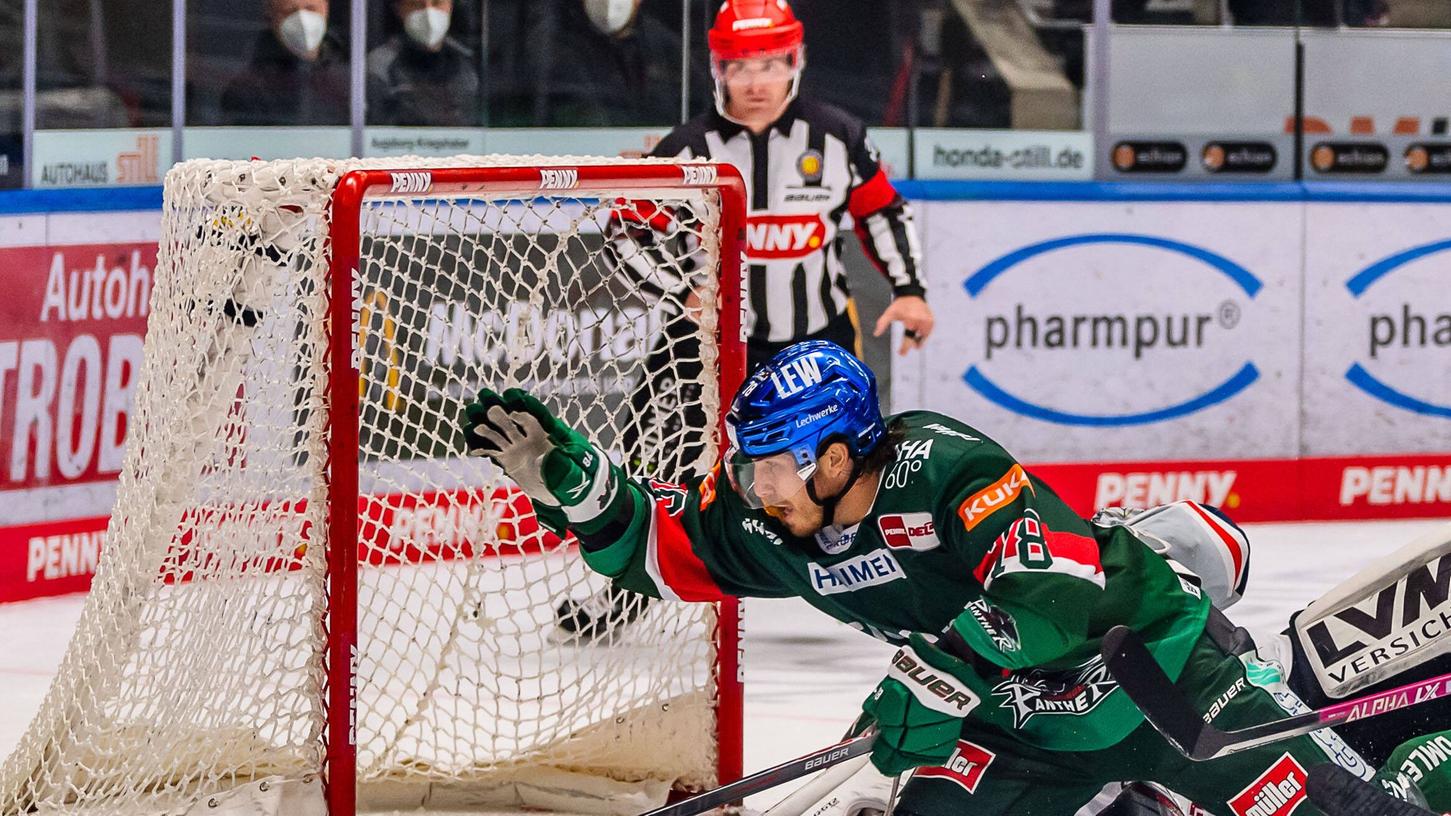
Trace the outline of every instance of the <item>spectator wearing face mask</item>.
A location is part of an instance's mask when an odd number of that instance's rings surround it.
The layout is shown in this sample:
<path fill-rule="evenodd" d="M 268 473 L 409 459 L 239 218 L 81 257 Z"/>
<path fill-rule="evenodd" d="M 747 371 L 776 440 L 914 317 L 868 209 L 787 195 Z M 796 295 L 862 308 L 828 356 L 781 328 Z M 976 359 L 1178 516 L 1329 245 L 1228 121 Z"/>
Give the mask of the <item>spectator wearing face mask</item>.
<path fill-rule="evenodd" d="M 402 25 L 402 30 L 368 53 L 367 123 L 375 125 L 459 127 L 480 125 L 479 74 L 474 52 L 448 33 L 452 20 L 453 0 L 392 0 L 392 8 Z"/>
<path fill-rule="evenodd" d="M 260 35 L 247 68 L 230 82 L 222 96 L 221 106 L 225 123 L 237 125 L 345 125 L 349 123 L 349 75 L 346 52 L 340 42 L 327 31 L 329 0 L 264 0 L 269 29 Z"/>

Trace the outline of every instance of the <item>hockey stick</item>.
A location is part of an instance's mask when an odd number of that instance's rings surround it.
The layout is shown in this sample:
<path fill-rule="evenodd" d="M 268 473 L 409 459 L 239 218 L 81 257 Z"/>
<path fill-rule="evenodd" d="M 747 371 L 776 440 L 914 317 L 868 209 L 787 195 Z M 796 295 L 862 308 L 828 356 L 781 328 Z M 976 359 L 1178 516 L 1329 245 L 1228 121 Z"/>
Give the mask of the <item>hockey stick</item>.
<path fill-rule="evenodd" d="M 1432 812 L 1394 797 L 1374 785 L 1361 779 L 1333 762 L 1312 766 L 1308 774 L 1307 791 L 1309 800 L 1327 816 L 1434 816 Z"/>
<path fill-rule="evenodd" d="M 1301 735 L 1340 723 L 1369 718 L 1451 695 L 1451 673 L 1271 722 L 1233 731 L 1222 731 L 1205 722 L 1184 694 L 1168 677 L 1148 650 L 1137 633 L 1123 626 L 1116 626 L 1102 638 L 1101 654 L 1111 674 L 1152 725 L 1185 756 L 1195 761 L 1203 761 Z"/>
<path fill-rule="evenodd" d="M 810 807 L 823 799 L 865 767 L 870 758 L 866 753 L 856 758 L 841 763 L 819 774 L 814 778 L 765 811 L 763 816 L 800 816 Z"/>
<path fill-rule="evenodd" d="M 647 812 L 641 816 L 693 816 L 812 773 L 870 753 L 877 735 L 876 729 L 872 728 L 859 736 L 758 772 L 731 783 L 672 804 Z"/>

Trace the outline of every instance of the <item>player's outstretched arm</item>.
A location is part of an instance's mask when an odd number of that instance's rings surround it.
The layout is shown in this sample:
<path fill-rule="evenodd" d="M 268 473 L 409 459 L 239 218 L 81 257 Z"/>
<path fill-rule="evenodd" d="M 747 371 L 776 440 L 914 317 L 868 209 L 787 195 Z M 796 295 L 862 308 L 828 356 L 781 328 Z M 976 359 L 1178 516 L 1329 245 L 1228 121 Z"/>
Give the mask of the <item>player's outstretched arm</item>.
<path fill-rule="evenodd" d="M 486 388 L 465 407 L 462 428 L 468 453 L 490 457 L 532 500 L 540 523 L 558 534 L 574 532 L 588 565 L 612 578 L 624 571 L 624 566 L 643 543 L 649 503 L 641 490 L 630 482 L 592 442 L 555 417 L 539 400 L 519 389 L 508 389 L 501 394 Z"/>
<path fill-rule="evenodd" d="M 486 389 L 465 407 L 461 423 L 468 453 L 490 457 L 532 499 L 540 523 L 558 534 L 573 533 L 586 564 L 622 587 L 654 597 L 691 601 L 716 601 L 728 596 L 781 596 L 780 584 L 747 558 L 741 558 L 722 545 L 741 524 L 727 524 L 720 503 L 714 503 L 716 472 L 688 486 L 651 482 L 648 486 L 631 480 L 589 440 L 560 421 L 538 400 L 518 388 L 499 393 Z"/>
<path fill-rule="evenodd" d="M 608 458 L 592 442 L 556 418 L 540 401 L 520 389 L 509 389 L 501 394 L 484 388 L 476 400 L 466 404 L 463 431 L 469 454 L 488 456 L 534 501 L 542 523 L 562 534 L 566 527 L 577 532 L 592 530 L 617 517 L 634 515 L 636 496 L 626 489 Z"/>

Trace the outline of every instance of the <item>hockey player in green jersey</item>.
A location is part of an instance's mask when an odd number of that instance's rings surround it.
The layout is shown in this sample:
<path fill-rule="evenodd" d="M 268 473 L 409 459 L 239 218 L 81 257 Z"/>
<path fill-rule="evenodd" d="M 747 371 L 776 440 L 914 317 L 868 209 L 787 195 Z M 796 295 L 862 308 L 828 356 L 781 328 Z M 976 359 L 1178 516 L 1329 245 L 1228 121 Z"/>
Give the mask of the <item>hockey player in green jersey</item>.
<path fill-rule="evenodd" d="M 1248 674 L 1237 630 L 1212 612 L 1204 590 L 1123 525 L 1094 526 L 1077 515 L 984 433 L 944 415 L 921 411 L 881 417 L 873 375 L 839 346 L 817 341 L 789 346 L 753 376 L 735 396 L 727 420 L 731 448 L 712 472 L 683 486 L 632 482 L 593 445 L 523 391 L 483 392 L 466 409 L 464 433 L 470 452 L 491 457 L 533 500 L 541 523 L 574 534 L 586 563 L 621 586 L 652 596 L 684 600 L 798 596 L 830 616 L 901 647 L 863 707 L 880 730 L 871 759 L 887 775 L 913 770 L 896 808 L 906 816 L 1070 816 L 1108 784 L 1130 779 L 1161 783 L 1220 816 L 1310 816 L 1319 812 L 1305 799 L 1306 771 L 1317 762 L 1337 762 L 1366 779 L 1372 771 L 1328 731 L 1193 765 L 1165 742 L 1115 684 L 1098 657 L 1099 638 L 1119 623 L 1137 629 L 1161 665 L 1217 728 L 1237 729 L 1287 716 L 1277 696 Z M 1206 508 L 1190 504 L 1205 534 L 1243 540 L 1238 528 Z"/>
<path fill-rule="evenodd" d="M 1408 740 L 1395 749 L 1378 776 L 1386 789 L 1402 798 L 1414 800 L 1419 796 L 1437 813 L 1451 813 L 1451 729 Z"/>

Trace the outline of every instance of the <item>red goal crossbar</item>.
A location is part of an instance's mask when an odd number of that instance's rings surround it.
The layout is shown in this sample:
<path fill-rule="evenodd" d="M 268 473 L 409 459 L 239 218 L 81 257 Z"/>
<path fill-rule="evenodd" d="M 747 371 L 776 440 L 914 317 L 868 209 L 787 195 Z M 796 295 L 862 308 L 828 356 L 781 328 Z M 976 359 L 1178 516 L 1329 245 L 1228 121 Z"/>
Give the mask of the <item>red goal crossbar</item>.
<path fill-rule="evenodd" d="M 706 189 L 717 191 L 721 202 L 719 269 L 719 393 L 724 407 L 746 377 L 741 264 L 746 207 L 745 183 L 736 168 L 725 164 L 660 164 L 465 167 L 351 171 L 340 179 L 331 198 L 329 341 L 328 583 L 326 785 L 328 807 L 331 816 L 352 816 L 356 808 L 356 715 L 355 682 L 358 652 L 358 545 L 359 355 L 361 216 L 365 201 L 394 198 L 443 198 L 476 195 L 498 198 L 534 199 L 543 195 L 566 195 L 573 198 L 602 198 L 643 191 Z M 740 617 L 738 603 L 733 599 L 719 604 L 715 645 L 717 774 L 721 784 L 741 778 L 743 697 L 740 660 Z M 725 439 L 723 407 L 717 422 Z"/>

